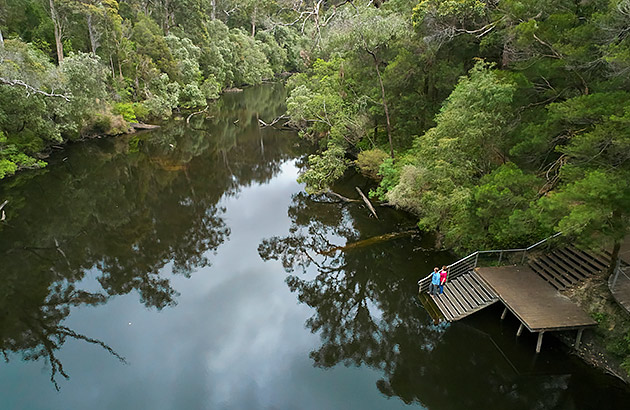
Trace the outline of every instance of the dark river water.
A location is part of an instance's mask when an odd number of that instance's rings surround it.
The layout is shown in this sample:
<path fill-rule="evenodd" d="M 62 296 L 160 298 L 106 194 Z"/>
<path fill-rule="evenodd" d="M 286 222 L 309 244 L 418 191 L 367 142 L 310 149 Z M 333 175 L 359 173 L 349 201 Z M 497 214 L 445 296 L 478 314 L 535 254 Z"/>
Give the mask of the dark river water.
<path fill-rule="evenodd" d="M 284 89 L 271 84 L 223 96 L 212 109 L 211 118 L 173 121 L 154 132 L 75 144 L 54 155 L 48 169 L 25 173 L 0 183 L 0 203 L 7 199 L 5 222 L 0 222 L 0 347 L 4 357 L 0 364 L 0 409 L 513 409 L 630 409 L 630 391 L 622 383 L 582 363 L 551 337 L 545 337 L 542 354 L 534 354 L 535 335 L 515 336 L 518 324 L 513 318 L 500 322 L 501 307 L 489 308 L 453 325 L 434 324 L 418 299 L 416 281 L 437 265 L 452 262 L 455 255 L 429 251 L 432 239 L 416 233 L 384 241 L 360 241 L 414 228 L 414 218 L 388 208 L 380 208 L 378 221 L 359 203 L 335 203 L 324 197 L 307 197 L 296 180 L 309 151 L 292 132 L 258 128 L 257 117 L 269 122 L 283 111 Z M 359 176 L 348 176 L 335 190 L 356 198 L 355 185 L 369 189 Z"/>

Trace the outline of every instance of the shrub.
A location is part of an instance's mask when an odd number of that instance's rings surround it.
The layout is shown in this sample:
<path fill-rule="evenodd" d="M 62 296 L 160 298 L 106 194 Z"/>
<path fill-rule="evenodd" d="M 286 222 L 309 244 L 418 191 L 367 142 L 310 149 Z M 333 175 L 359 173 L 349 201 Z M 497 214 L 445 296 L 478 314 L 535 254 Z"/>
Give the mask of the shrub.
<path fill-rule="evenodd" d="M 206 104 L 206 98 L 195 82 L 190 84 L 186 84 L 180 91 L 179 96 L 179 101 L 182 107 L 187 108 L 192 108 L 202 106 Z"/>
<path fill-rule="evenodd" d="M 91 133 L 96 134 L 107 134 L 111 128 L 111 117 L 107 114 L 95 114 L 94 118 L 92 119 L 92 123 L 90 127 Z"/>
<path fill-rule="evenodd" d="M 116 103 L 114 106 L 114 113 L 122 115 L 125 121 L 132 122 L 137 122 L 137 118 L 135 110 L 135 106 L 138 104 L 132 103 Z"/>
<path fill-rule="evenodd" d="M 142 108 L 147 114 L 146 118 L 157 118 L 161 119 L 169 117 L 172 113 L 171 107 L 168 101 L 164 98 L 158 96 L 154 96 L 142 102 Z"/>
<path fill-rule="evenodd" d="M 217 80 L 214 75 L 210 75 L 203 83 L 201 87 L 201 90 L 207 100 L 217 99 L 221 90 L 221 84 Z"/>
<path fill-rule="evenodd" d="M 358 159 L 354 162 L 364 176 L 379 181 L 383 178 L 379 173 L 379 170 L 384 161 L 388 158 L 388 154 L 379 148 L 359 152 Z"/>

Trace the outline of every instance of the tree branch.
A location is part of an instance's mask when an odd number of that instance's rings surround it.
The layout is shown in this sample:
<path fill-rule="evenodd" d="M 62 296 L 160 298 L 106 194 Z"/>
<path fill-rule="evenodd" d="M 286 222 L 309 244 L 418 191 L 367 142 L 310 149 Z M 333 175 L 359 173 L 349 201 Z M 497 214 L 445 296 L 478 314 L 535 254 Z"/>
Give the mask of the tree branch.
<path fill-rule="evenodd" d="M 35 88 L 21 80 L 12 80 L 0 77 L 0 83 L 11 86 L 20 86 L 25 88 L 29 97 L 32 94 L 40 94 L 49 97 L 57 97 L 62 98 L 68 102 L 70 102 L 70 97 L 63 94 L 49 93 L 39 89 Z"/>

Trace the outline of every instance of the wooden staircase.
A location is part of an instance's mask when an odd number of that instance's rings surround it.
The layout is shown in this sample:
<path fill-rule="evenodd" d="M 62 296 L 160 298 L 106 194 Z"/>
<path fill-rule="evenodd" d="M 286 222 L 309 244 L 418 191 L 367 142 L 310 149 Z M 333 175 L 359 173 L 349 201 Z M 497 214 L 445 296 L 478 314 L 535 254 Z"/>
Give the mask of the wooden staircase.
<path fill-rule="evenodd" d="M 596 274 L 600 273 L 608 267 L 610 259 L 606 256 L 580 250 L 570 246 L 564 248 L 560 248 L 548 253 L 530 259 L 528 263 L 530 268 L 559 291 L 575 285 Z"/>
<path fill-rule="evenodd" d="M 447 281 L 442 294 L 432 295 L 431 298 L 444 316 L 446 320 L 451 321 L 459 320 L 497 301 L 498 297 L 473 270 L 463 274 L 452 280 Z"/>

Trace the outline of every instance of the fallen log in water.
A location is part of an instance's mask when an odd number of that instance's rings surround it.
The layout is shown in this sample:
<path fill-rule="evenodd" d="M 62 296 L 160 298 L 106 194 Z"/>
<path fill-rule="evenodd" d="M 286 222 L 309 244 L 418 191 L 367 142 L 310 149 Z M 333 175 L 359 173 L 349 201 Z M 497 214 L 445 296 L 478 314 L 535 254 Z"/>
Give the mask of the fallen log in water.
<path fill-rule="evenodd" d="M 6 200 L 0 205 L 0 209 L 1 213 L 0 221 L 4 221 L 6 219 L 6 215 L 3 209 L 8 203 L 10 201 Z"/>
<path fill-rule="evenodd" d="M 360 200 L 348 198 L 344 196 L 333 191 L 330 191 L 330 190 L 325 193 L 332 196 L 333 196 L 339 199 L 343 202 L 349 203 L 356 202 L 361 202 Z"/>
<path fill-rule="evenodd" d="M 207 106 L 202 110 L 191 113 L 186 119 L 186 123 L 188 124 L 190 123 L 190 119 L 195 115 L 200 114 L 205 112 L 209 109 L 209 105 L 205 105 Z"/>
<path fill-rule="evenodd" d="M 288 119 L 289 117 L 285 115 L 281 115 L 273 120 L 271 123 L 267 123 L 261 119 L 259 117 L 258 119 L 259 125 L 262 127 L 272 127 L 281 120 L 284 119 Z"/>
<path fill-rule="evenodd" d="M 363 193 L 360 189 L 359 187 L 355 187 L 355 188 L 365 203 L 368 208 L 372 213 L 377 220 L 378 218 L 378 217 L 374 208 L 369 200 Z"/>
<path fill-rule="evenodd" d="M 322 255 L 329 256 L 333 254 L 338 251 L 345 251 L 349 250 L 373 245 L 379 243 L 402 237 L 411 235 L 419 232 L 416 230 L 407 230 L 409 231 L 398 232 L 385 234 L 362 240 L 341 246 L 334 247 L 326 251 L 318 252 Z"/>
<path fill-rule="evenodd" d="M 142 123 L 138 123 L 130 122 L 129 125 L 130 126 L 135 130 L 151 130 L 156 129 L 161 127 L 159 125 L 155 125 Z"/>

